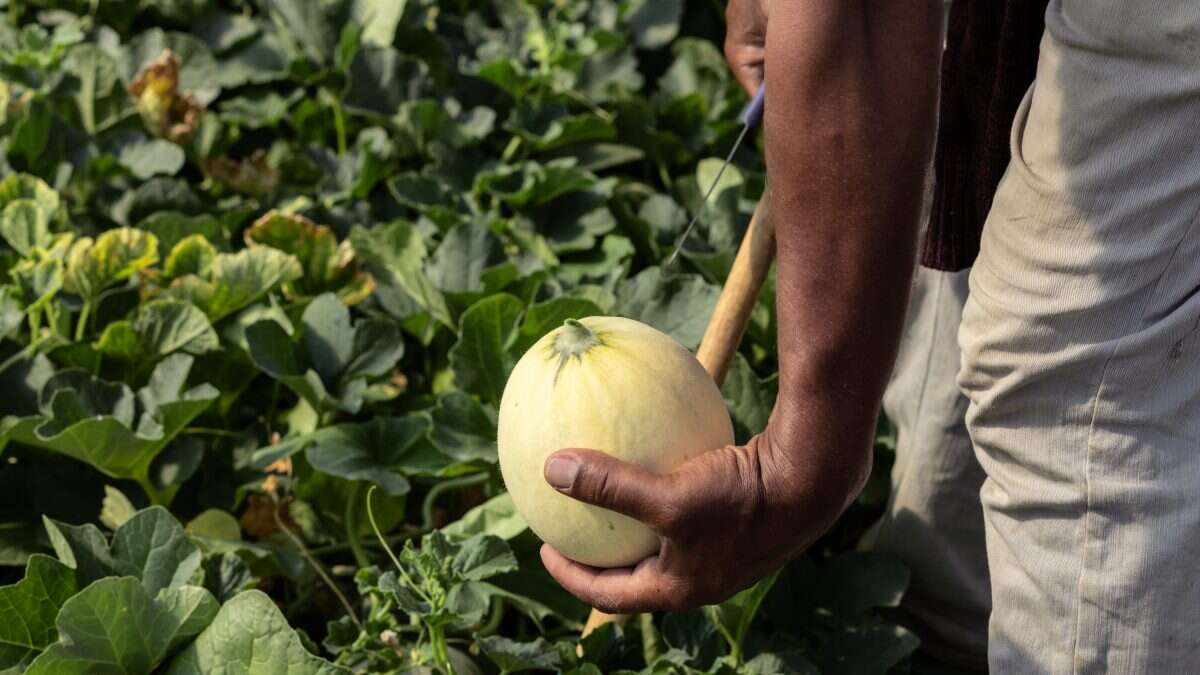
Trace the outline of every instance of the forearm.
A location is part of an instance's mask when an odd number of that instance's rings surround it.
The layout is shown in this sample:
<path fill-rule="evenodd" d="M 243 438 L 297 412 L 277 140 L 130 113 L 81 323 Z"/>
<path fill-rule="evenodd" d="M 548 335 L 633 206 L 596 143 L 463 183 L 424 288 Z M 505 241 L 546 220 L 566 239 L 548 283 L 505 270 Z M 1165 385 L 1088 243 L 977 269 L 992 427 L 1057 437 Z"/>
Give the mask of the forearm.
<path fill-rule="evenodd" d="M 772 3 L 767 35 L 765 135 L 773 220 L 778 245 L 777 302 L 779 331 L 780 392 L 764 444 L 784 475 L 796 478 L 792 489 L 824 489 L 840 508 L 856 493 L 869 468 L 873 432 L 881 398 L 895 359 L 915 257 L 914 247 L 934 131 L 942 4 L 939 0 L 809 0 Z"/>

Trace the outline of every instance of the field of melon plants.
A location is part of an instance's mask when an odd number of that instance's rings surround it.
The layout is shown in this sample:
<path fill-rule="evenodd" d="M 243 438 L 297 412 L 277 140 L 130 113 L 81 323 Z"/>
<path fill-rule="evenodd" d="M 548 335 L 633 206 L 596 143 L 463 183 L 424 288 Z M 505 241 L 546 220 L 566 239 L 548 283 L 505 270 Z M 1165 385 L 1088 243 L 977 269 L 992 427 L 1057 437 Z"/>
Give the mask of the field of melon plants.
<path fill-rule="evenodd" d="M 706 205 L 699 199 L 739 130 L 737 114 L 745 102 L 721 56 L 723 3 L 670 0 L 0 0 L 0 673 L 289 673 L 908 673 L 918 639 L 889 619 L 909 578 L 900 562 L 854 548 L 887 497 L 888 431 L 881 428 L 876 474 L 858 503 L 806 557 L 718 607 L 637 617 L 578 638 L 588 610 L 551 580 L 537 556 L 539 542 L 515 513 L 497 467 L 496 414 L 507 375 L 525 348 L 566 319 L 608 314 L 635 318 L 695 348 L 763 186 L 761 142 L 746 144 Z M 774 296 L 769 280 L 722 392 L 741 441 L 764 426 L 775 393 Z M 663 264 L 696 208 L 701 222 L 675 265 Z"/>

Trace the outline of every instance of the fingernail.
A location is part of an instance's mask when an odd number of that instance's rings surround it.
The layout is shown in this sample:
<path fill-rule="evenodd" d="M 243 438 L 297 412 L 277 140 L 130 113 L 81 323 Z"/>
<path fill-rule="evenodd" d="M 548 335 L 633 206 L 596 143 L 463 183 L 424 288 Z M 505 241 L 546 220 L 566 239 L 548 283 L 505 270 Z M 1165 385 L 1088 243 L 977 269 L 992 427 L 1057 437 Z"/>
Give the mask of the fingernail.
<path fill-rule="evenodd" d="M 555 456 L 548 460 L 544 470 L 545 477 L 548 483 L 553 487 L 560 490 L 568 489 L 572 486 L 579 471 L 579 464 L 575 459 L 568 457 L 559 457 Z"/>

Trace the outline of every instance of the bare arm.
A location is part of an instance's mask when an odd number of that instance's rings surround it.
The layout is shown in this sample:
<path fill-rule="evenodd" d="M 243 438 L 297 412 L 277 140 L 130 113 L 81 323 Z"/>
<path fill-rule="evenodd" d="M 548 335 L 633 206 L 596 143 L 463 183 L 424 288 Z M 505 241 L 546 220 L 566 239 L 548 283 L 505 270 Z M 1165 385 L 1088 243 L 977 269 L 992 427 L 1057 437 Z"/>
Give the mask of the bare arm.
<path fill-rule="evenodd" d="M 771 3 L 767 30 L 765 138 L 778 250 L 778 291 L 780 394 L 769 432 L 777 461 L 798 464 L 793 474 L 818 480 L 807 489 L 831 491 L 830 499 L 852 499 L 869 471 L 872 436 L 882 394 L 894 363 L 915 257 L 914 248 L 926 172 L 933 142 L 942 7 L 936 0 L 807 0 Z"/>
<path fill-rule="evenodd" d="M 767 429 L 746 444 L 707 452 L 666 475 L 655 475 L 591 449 L 567 449 L 554 454 L 546 464 L 546 479 L 564 494 L 641 519 L 662 536 L 661 552 L 630 569 L 598 570 L 570 561 L 548 546 L 541 553 L 548 570 L 569 590 L 602 611 L 623 612 L 689 607 L 723 600 L 806 548 L 832 524 L 860 489 L 869 471 L 874 427 L 882 394 L 893 364 L 908 293 L 924 178 L 932 145 L 941 24 L 941 0 L 731 0 L 729 28 L 754 37 L 755 27 L 733 21 L 738 10 L 770 12 L 765 32 L 766 146 L 778 251 L 779 397 Z M 748 58 L 737 74 L 744 87 L 754 88 L 756 50 L 727 47 L 727 52 Z"/>

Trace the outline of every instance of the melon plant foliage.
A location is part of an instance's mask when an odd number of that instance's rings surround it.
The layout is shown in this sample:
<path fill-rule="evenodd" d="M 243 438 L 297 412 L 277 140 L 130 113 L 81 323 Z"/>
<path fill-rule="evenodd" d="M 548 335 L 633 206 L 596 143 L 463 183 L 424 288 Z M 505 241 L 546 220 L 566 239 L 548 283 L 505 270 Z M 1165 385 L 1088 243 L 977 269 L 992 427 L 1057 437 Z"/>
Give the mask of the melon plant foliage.
<path fill-rule="evenodd" d="M 525 348 L 566 319 L 605 314 L 635 317 L 695 348 L 763 183 L 761 154 L 748 144 L 706 206 L 698 198 L 736 134 L 742 95 L 723 64 L 721 4 L 658 0 L 103 0 L 0 0 L 0 648 L 0 673 L 324 673 L 413 672 L 882 673 L 905 665 L 917 638 L 884 618 L 907 584 L 906 569 L 888 557 L 848 552 L 887 494 L 883 473 L 843 523 L 804 558 L 719 607 L 650 617 L 598 631 L 574 649 L 587 609 L 554 584 L 539 562 L 537 541 L 512 509 L 496 465 L 496 414 L 507 375 Z M 774 290 L 769 282 L 723 390 L 741 440 L 763 427 L 775 398 Z M 663 266 L 691 212 L 705 216 L 676 266 Z"/>

